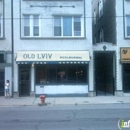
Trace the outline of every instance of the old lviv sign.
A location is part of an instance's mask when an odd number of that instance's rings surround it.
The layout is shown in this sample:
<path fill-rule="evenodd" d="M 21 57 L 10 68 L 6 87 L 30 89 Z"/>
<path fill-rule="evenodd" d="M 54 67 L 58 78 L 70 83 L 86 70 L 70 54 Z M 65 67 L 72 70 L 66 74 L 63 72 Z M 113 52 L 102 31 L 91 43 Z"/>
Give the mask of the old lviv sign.
<path fill-rule="evenodd" d="M 89 52 L 90 51 L 20 51 L 18 52 L 17 53 L 17 57 L 16 61 L 90 61 Z"/>
<path fill-rule="evenodd" d="M 120 52 L 121 54 L 121 62 L 130 62 L 130 48 L 126 48 L 128 47 L 125 48 L 121 48 Z"/>

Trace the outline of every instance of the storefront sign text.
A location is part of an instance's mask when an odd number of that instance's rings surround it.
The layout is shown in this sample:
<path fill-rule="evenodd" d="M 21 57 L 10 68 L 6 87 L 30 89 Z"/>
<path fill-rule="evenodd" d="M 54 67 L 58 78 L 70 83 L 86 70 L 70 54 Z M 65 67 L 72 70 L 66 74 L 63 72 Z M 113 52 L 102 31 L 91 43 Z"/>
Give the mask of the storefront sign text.
<path fill-rule="evenodd" d="M 42 53 L 44 54 L 23 54 L 23 58 L 26 59 L 36 59 L 34 58 L 39 59 L 51 59 L 52 58 L 52 54 L 48 54 L 44 53 L 46 54 Z"/>
<path fill-rule="evenodd" d="M 16 60 L 17 62 L 20 61 L 28 61 L 26 62 L 30 61 L 32 62 L 43 61 L 55 61 L 53 62 L 58 61 L 83 61 L 87 62 L 85 61 L 90 61 L 89 51 L 19 51 L 18 53 L 17 51 L 17 56 Z"/>
<path fill-rule="evenodd" d="M 130 48 L 121 48 L 121 62 L 130 62 Z"/>

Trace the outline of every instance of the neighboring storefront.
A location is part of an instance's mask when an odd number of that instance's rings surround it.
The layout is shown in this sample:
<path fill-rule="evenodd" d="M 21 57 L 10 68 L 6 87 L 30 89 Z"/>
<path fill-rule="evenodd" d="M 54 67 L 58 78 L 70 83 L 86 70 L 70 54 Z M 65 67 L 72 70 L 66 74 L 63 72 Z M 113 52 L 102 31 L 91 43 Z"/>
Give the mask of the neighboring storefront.
<path fill-rule="evenodd" d="M 130 48 L 126 47 L 124 47 L 120 49 L 120 55 L 121 59 L 120 59 L 122 66 L 122 71 L 123 85 L 122 83 L 123 87 L 123 92 L 126 93 L 130 93 Z"/>
<path fill-rule="evenodd" d="M 12 70 L 11 57 L 11 53 L 10 52 L 0 51 L 0 96 L 4 96 L 5 92 L 5 88 L 4 90 L 5 86 L 5 81 L 8 80 L 10 81 L 10 93 L 12 96 Z"/>
<path fill-rule="evenodd" d="M 31 92 L 34 92 L 36 96 L 41 94 L 45 94 L 49 96 L 73 96 L 71 95 L 77 96 L 81 95 L 82 96 L 86 96 L 88 93 L 88 80 L 89 76 L 88 73 L 90 57 L 89 55 L 89 51 L 18 51 L 17 54 L 16 63 L 18 64 L 19 72 L 19 92 L 20 96 L 25 96 L 23 95 L 29 96 Z"/>

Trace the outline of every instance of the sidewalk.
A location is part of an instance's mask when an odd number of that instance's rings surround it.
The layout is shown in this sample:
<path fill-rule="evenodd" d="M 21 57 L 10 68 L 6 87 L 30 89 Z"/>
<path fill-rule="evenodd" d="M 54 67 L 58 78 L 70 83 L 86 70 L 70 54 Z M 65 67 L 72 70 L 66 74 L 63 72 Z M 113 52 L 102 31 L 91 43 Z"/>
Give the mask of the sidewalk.
<path fill-rule="evenodd" d="M 95 104 L 106 104 L 121 103 L 119 104 L 126 103 L 130 103 L 130 96 L 116 97 L 118 96 L 98 96 L 96 97 L 47 97 L 45 101 L 46 104 L 49 105 L 76 105 L 81 104 L 79 105 Z M 37 97 L 22 97 L 6 99 L 4 97 L 0 97 L 0 106 L 34 106 L 38 105 L 39 102 L 40 104 L 40 99 Z"/>

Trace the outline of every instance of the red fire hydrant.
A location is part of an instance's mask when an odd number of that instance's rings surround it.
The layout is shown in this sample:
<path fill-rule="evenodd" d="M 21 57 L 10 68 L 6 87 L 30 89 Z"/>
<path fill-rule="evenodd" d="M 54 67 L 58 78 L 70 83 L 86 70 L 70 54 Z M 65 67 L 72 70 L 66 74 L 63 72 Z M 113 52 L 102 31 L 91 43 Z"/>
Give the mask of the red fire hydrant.
<path fill-rule="evenodd" d="M 41 104 L 44 104 L 45 102 L 46 95 L 45 97 L 45 95 L 41 95 L 40 97 L 41 101 Z"/>

